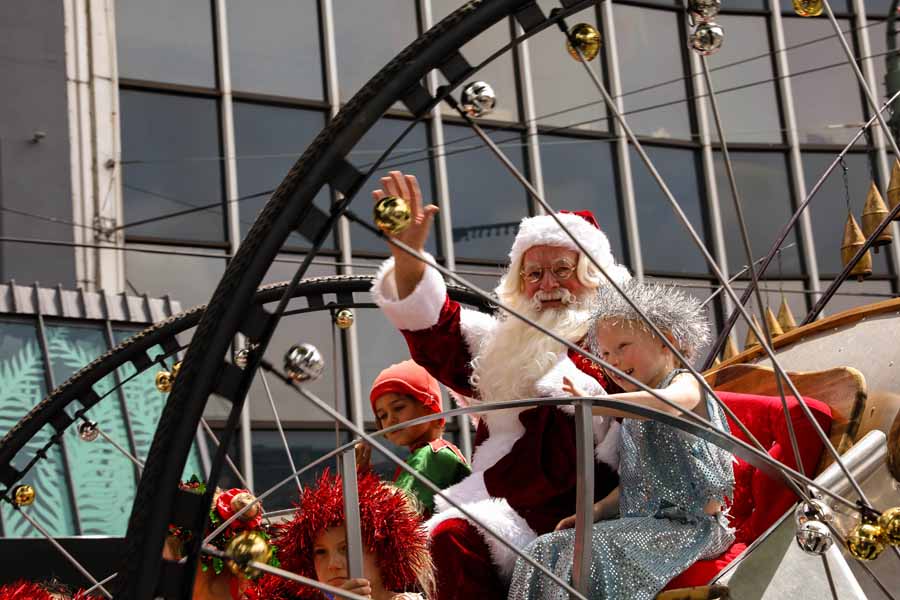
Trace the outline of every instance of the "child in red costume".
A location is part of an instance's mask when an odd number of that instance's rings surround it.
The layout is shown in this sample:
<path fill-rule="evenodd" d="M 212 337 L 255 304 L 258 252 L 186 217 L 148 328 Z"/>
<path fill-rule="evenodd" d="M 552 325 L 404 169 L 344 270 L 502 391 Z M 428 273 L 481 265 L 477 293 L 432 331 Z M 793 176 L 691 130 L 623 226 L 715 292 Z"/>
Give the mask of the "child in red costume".
<path fill-rule="evenodd" d="M 370 401 L 378 428 L 384 428 L 442 411 L 441 394 L 438 381 L 411 359 L 393 365 L 382 371 L 375 380 L 370 391 Z M 454 485 L 472 473 L 468 463 L 456 446 L 443 438 L 445 419 L 439 419 L 395 431 L 384 436 L 393 444 L 407 447 L 411 453 L 406 463 L 441 489 Z M 434 492 L 408 473 L 398 468 L 393 485 L 416 497 L 426 518 L 432 514 L 434 509 Z M 372 448 L 362 442 L 357 447 L 357 461 L 361 470 L 369 467 Z"/>
<path fill-rule="evenodd" d="M 428 537 L 421 520 L 405 494 L 382 482 L 371 471 L 358 475 L 359 507 L 364 555 L 364 578 L 349 578 L 346 560 L 346 531 L 341 477 L 325 472 L 316 485 L 303 489 L 295 516 L 291 521 L 275 526 L 273 541 L 278 546 L 282 568 L 302 576 L 351 592 L 378 600 L 418 600 L 423 598 L 419 591 L 431 596 L 434 585 L 433 569 L 428 549 Z M 329 596 L 314 588 L 278 576 L 266 575 L 259 580 L 256 591 L 258 597 L 268 600 L 323 600 Z"/>

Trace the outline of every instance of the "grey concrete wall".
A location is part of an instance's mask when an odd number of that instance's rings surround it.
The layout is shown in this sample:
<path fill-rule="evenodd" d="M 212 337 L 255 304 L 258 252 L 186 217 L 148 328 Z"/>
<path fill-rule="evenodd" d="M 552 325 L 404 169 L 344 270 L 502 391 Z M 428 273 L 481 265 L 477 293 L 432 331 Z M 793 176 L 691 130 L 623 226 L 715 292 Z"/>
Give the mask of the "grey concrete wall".
<path fill-rule="evenodd" d="M 0 1 L 0 208 L 0 236 L 68 241 L 73 241 L 72 226 L 33 218 L 12 212 L 19 211 L 71 222 L 73 218 L 70 187 L 70 157 L 67 108 L 64 22 L 63 5 L 59 0 Z M 14 279 L 21 283 L 39 282 L 46 286 L 60 283 L 67 287 L 75 287 L 75 264 L 73 248 L 0 242 L 0 280 Z M 44 138 L 33 142 L 36 132 L 43 132 Z"/>

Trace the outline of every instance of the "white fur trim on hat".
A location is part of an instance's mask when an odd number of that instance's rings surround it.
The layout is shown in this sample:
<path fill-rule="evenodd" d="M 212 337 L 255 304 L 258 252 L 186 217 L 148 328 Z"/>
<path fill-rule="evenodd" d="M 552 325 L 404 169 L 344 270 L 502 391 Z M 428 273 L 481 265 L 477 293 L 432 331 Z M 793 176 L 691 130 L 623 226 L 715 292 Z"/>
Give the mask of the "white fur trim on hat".
<path fill-rule="evenodd" d="M 381 265 L 372 284 L 371 291 L 376 304 L 381 308 L 384 314 L 397 328 L 412 331 L 428 329 L 437 323 L 447 295 L 446 284 L 438 271 L 430 266 L 426 268 L 422 278 L 409 296 L 400 301 L 394 274 L 394 259 L 390 258 Z M 425 255 L 430 263 L 435 263 L 434 258 L 426 253 Z"/>
<path fill-rule="evenodd" d="M 509 255 L 511 270 L 519 271 L 523 254 L 530 248 L 537 245 L 559 246 L 579 252 L 579 248 L 571 238 L 550 215 L 541 215 L 523 219 L 520 223 L 519 229 Z M 557 213 L 556 216 L 562 224 L 581 244 L 592 258 L 604 269 L 614 264 L 614 259 L 611 252 L 609 242 L 605 234 L 582 217 L 575 214 Z"/>

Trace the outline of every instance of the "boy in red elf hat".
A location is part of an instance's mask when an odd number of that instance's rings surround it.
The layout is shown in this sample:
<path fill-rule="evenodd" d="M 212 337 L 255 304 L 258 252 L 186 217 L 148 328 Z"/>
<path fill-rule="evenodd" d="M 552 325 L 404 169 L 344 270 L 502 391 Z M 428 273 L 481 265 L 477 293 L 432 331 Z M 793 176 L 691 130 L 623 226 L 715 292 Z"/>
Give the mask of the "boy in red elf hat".
<path fill-rule="evenodd" d="M 370 401 L 379 429 L 384 428 L 442 411 L 441 391 L 437 380 L 411 359 L 385 368 L 376 378 L 370 391 Z M 459 482 L 471 473 L 471 468 L 465 458 L 457 447 L 443 438 L 445 419 L 441 418 L 388 433 L 385 437 L 393 444 L 407 447 L 411 453 L 406 463 L 441 489 Z M 426 518 L 434 511 L 434 493 L 410 474 L 398 468 L 393 485 L 417 497 Z M 360 470 L 369 468 L 372 448 L 365 444 L 358 444 L 357 449 L 357 460 Z"/>

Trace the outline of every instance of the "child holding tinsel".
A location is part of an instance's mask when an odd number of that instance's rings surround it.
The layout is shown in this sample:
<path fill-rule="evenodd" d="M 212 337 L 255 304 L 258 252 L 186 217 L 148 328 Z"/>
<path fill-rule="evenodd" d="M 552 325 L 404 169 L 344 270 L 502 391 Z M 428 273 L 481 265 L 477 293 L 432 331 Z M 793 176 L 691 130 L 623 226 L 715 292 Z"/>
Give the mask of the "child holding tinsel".
<path fill-rule="evenodd" d="M 428 547 L 428 538 L 420 517 L 405 493 L 381 481 L 371 471 L 358 474 L 358 491 L 363 551 L 363 578 L 350 578 L 347 563 L 347 536 L 341 478 L 325 471 L 315 486 L 304 488 L 292 520 L 273 526 L 273 541 L 278 547 L 283 569 L 340 589 L 377 600 L 421 600 L 431 595 L 434 587 L 434 574 Z M 259 597 L 268 600 L 324 599 L 331 597 L 315 588 L 273 575 L 264 575 L 258 582 L 256 591 Z"/>
<path fill-rule="evenodd" d="M 384 428 L 442 411 L 441 391 L 437 380 L 411 359 L 385 368 L 376 378 L 370 391 L 370 401 L 378 428 Z M 454 485 L 472 473 L 468 463 L 456 446 L 443 438 L 445 418 L 400 429 L 384 435 L 394 445 L 407 447 L 411 453 L 406 462 L 413 469 L 441 489 Z M 434 492 L 428 487 L 407 472 L 398 468 L 395 474 L 394 486 L 411 494 L 419 501 L 424 516 L 429 517 L 434 509 Z M 370 467 L 371 447 L 362 442 L 357 447 L 357 460 L 360 470 Z"/>
<path fill-rule="evenodd" d="M 620 486 L 594 506 L 594 525 L 591 532 L 592 554 L 589 598 L 651 600 L 669 581 L 699 559 L 714 558 L 729 548 L 734 538 L 723 511 L 725 497 L 731 495 L 733 484 L 732 455 L 712 444 L 666 424 L 595 406 L 594 415 L 622 416 L 619 470 Z M 711 422 L 719 431 L 730 431 L 721 407 L 682 366 L 672 351 L 652 332 L 639 313 L 611 286 L 600 286 L 588 342 L 593 352 L 612 366 L 657 392 L 681 409 L 675 409 L 617 374 L 609 375 L 625 392 L 611 397 L 675 414 L 690 410 Z M 623 292 L 684 356 L 691 357 L 708 340 L 708 326 L 699 302 L 671 287 L 641 284 L 633 280 L 622 285 Z M 571 581 L 575 540 L 573 516 L 560 522 L 555 532 L 541 536 L 527 547 L 525 552 L 567 581 Z M 521 558 L 516 563 L 509 598 L 517 600 L 567 599 L 570 595 Z M 576 397 L 587 395 L 566 379 L 564 389 Z"/>

